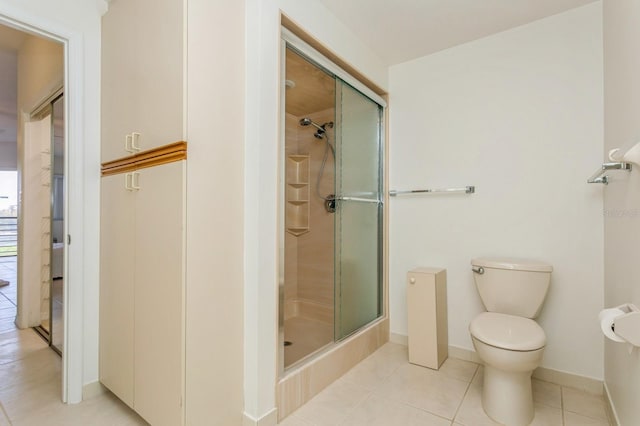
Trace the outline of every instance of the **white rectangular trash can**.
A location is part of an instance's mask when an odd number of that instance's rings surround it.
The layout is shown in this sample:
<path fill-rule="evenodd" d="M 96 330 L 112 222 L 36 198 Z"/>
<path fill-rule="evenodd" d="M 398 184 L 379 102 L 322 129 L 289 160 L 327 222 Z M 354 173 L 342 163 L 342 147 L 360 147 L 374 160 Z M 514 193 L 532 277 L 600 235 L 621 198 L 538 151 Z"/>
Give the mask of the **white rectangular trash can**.
<path fill-rule="evenodd" d="M 407 277 L 408 334 L 408 344 L 409 362 L 415 364 L 434 369 L 438 369 L 448 356 L 448 330 L 446 276 L 446 269 L 440 268 L 417 268 L 408 272 Z"/>

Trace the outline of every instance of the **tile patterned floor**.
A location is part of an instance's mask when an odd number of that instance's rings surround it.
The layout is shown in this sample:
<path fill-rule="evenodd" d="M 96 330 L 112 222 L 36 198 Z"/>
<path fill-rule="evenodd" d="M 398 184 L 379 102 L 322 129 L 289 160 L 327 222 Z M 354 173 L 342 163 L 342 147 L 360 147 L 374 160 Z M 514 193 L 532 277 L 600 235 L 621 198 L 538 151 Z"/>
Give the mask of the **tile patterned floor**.
<path fill-rule="evenodd" d="M 31 329 L 21 330 L 0 333 L 0 426 L 61 426 L 84 425 L 107 426 L 148 425 L 143 420 L 110 393 L 106 393 L 87 400 L 80 404 L 72 405 L 63 404 L 60 399 L 61 391 L 61 358 L 49 348 L 42 338 Z"/>
<path fill-rule="evenodd" d="M 147 425 L 147 423 L 110 393 L 100 395 L 76 405 L 66 405 L 61 402 L 61 358 L 49 348 L 46 342 L 31 329 L 18 330 L 14 323 L 16 312 L 16 263 L 14 258 L 0 258 L 0 278 L 10 281 L 10 286 L 0 287 L 0 426 L 59 426 L 86 425 L 107 426 Z M 61 302 L 61 279 L 54 282 L 53 296 L 55 301 Z"/>
<path fill-rule="evenodd" d="M 450 358 L 436 371 L 408 364 L 405 346 L 388 343 L 282 422 L 286 426 L 390 426 L 394 425 L 413 426 L 496 426 L 485 414 L 481 406 L 482 367 L 470 362 Z M 60 402 L 60 357 L 48 348 L 43 340 L 31 330 L 15 330 L 0 334 L 0 426 L 73 425 L 147 425 L 144 421 L 110 393 L 97 396 L 78 405 L 65 405 Z M 545 382 L 534 380 L 533 385 L 536 415 L 532 425 L 587 426 L 609 426 L 602 397 Z"/>
<path fill-rule="evenodd" d="M 389 426 L 394 425 L 413 426 L 493 426 L 498 424 L 487 417 L 481 406 L 481 396 L 483 368 L 475 363 L 449 358 L 438 371 L 409 364 L 405 346 L 388 343 L 279 424 L 285 426 Z M 538 380 L 533 380 L 535 416 L 531 426 L 609 426 L 602 397 Z"/>
<path fill-rule="evenodd" d="M 0 278 L 9 281 L 10 285 L 0 287 L 0 333 L 10 332 L 15 330 L 14 320 L 15 322 L 17 299 L 17 282 L 16 278 L 17 274 L 16 257 L 12 256 L 9 257 L 0 257 Z"/>
<path fill-rule="evenodd" d="M 282 426 L 389 426 L 394 425 L 413 426 L 492 426 L 497 425 L 484 412 L 481 405 L 482 367 L 474 363 L 450 358 L 436 371 L 409 364 L 405 346 L 388 343 L 283 421 Z M 12 284 L 0 288 L 0 426 L 81 425 L 147 425 L 144 421 L 109 392 L 76 405 L 65 405 L 60 402 L 61 360 L 33 330 L 16 330 L 14 323 L 16 300 L 15 262 L 0 258 L 0 277 L 9 280 Z M 609 426 L 602 397 L 541 381 L 532 380 L 536 415 L 532 426 Z"/>
<path fill-rule="evenodd" d="M 17 299 L 17 265 L 15 256 L 9 257 L 0 257 L 0 278 L 9 282 L 9 286 L 0 287 L 0 333 L 15 331 L 15 322 Z M 64 284 L 64 279 L 54 279 L 52 287 L 53 345 L 62 350 L 63 343 L 62 302 L 62 291 Z M 43 325 L 47 330 L 49 327 L 49 320 L 44 320 Z"/>

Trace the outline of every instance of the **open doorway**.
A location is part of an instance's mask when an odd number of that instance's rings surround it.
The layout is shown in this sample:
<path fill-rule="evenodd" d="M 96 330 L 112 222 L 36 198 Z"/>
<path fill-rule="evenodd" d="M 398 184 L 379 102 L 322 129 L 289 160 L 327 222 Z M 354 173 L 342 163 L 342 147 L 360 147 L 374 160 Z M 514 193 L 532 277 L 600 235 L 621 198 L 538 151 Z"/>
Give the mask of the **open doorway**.
<path fill-rule="evenodd" d="M 5 307 L 0 322 L 1 330 L 34 327 L 59 354 L 62 349 L 62 285 L 64 273 L 64 241 L 65 182 L 64 103 L 62 88 L 64 81 L 64 45 L 58 42 L 6 26 L 0 25 L 0 67 L 3 71 L 0 78 L 0 146 L 2 162 L 0 169 L 3 173 L 0 191 L 0 215 L 0 274 L 4 275 L 0 284 L 0 296 Z M 11 303 L 15 312 L 10 312 Z"/>
<path fill-rule="evenodd" d="M 66 243 L 64 249 L 64 349 L 60 364 L 60 384 L 62 401 L 73 404 L 83 401 L 83 396 L 92 395 L 100 391 L 98 380 L 98 326 L 100 183 L 99 169 L 100 157 L 100 31 L 101 18 L 109 3 L 101 0 L 87 7 L 83 0 L 74 0 L 55 4 L 46 0 L 25 0 L 17 2 L 0 2 L 0 24 L 22 33 L 57 45 L 58 55 L 47 55 L 43 48 L 39 56 L 33 55 L 32 59 L 41 58 L 40 63 L 31 62 L 36 66 L 28 68 L 35 71 L 24 78 L 36 84 L 25 84 L 32 89 L 37 86 L 42 90 L 29 90 L 28 99 L 18 111 L 18 120 L 29 121 L 30 112 L 56 88 L 65 87 L 65 192 L 64 235 Z M 27 320 L 26 312 L 18 310 L 18 321 Z M 19 330 L 34 338 L 41 339 L 30 330 Z M 27 297 L 18 290 L 18 304 Z M 45 70 L 49 76 L 36 82 L 36 75 L 44 76 Z M 0 42 L 8 40 L 1 33 Z M 22 77 L 22 67 L 16 73 Z"/>

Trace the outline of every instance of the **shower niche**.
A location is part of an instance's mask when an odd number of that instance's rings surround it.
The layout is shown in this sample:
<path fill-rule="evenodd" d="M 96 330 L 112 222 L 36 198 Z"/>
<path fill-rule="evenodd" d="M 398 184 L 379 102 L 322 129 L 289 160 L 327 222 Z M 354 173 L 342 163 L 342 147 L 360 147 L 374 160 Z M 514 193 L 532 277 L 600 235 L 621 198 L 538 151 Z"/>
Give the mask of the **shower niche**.
<path fill-rule="evenodd" d="M 287 44 L 284 50 L 285 58 L 283 81 L 284 111 L 284 134 L 281 150 L 281 175 L 280 290 L 280 372 L 298 366 L 380 317 L 382 313 L 382 142 L 381 138 L 382 107 L 329 71 Z"/>
<path fill-rule="evenodd" d="M 293 154 L 287 156 L 286 167 L 286 201 L 285 224 L 287 232 L 295 236 L 299 236 L 309 231 L 309 155 L 303 155 Z"/>

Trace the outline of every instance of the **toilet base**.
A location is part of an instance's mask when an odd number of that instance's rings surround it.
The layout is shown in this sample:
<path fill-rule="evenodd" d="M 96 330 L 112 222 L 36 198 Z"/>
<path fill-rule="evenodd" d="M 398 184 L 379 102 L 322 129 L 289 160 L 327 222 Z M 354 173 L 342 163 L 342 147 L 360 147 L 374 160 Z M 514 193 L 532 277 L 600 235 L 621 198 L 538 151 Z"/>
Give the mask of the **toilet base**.
<path fill-rule="evenodd" d="M 520 372 L 512 372 L 502 371 L 485 364 L 484 371 L 484 378 L 482 396 L 482 405 L 487 415 L 497 422 L 509 426 L 526 426 L 530 424 L 534 417 L 534 412 L 531 381 L 531 376 L 534 371 Z"/>

